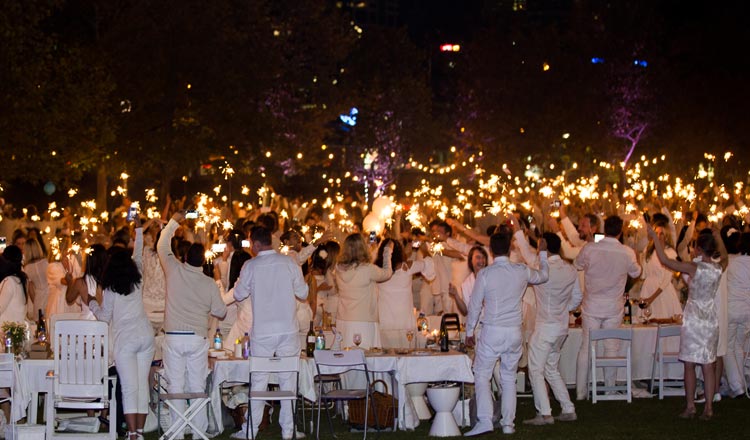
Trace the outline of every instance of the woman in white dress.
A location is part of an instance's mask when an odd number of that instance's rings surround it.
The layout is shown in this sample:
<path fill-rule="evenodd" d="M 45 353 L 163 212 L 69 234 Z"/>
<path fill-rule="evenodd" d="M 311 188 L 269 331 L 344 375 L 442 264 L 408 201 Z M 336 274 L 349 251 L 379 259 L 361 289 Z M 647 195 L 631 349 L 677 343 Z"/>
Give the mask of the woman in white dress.
<path fill-rule="evenodd" d="M 26 240 L 24 247 L 24 271 L 28 276 L 30 281 L 34 286 L 35 297 L 32 305 L 30 301 L 28 313 L 30 317 L 36 318 L 39 310 L 45 312 L 49 294 L 47 275 L 47 269 L 48 265 L 47 256 L 44 249 L 36 239 L 31 238 Z"/>
<path fill-rule="evenodd" d="M 160 262 L 155 248 L 160 235 L 160 230 L 158 221 L 154 221 L 149 225 L 148 221 L 144 228 L 143 271 L 143 300 L 146 313 L 156 335 L 163 326 L 166 296 L 166 281 L 165 274 Z"/>
<path fill-rule="evenodd" d="M 460 292 L 452 285 L 449 286 L 449 293 L 455 300 L 458 310 L 462 315 L 466 316 L 468 312 L 468 306 L 476 278 L 477 272 L 487 266 L 489 258 L 487 252 L 483 246 L 478 245 L 470 248 L 467 258 L 467 263 L 470 271 L 469 275 L 465 278 L 460 287 Z"/>
<path fill-rule="evenodd" d="M 24 323 L 26 315 L 27 291 L 26 289 L 27 283 L 26 275 L 20 269 L 20 265 L 11 261 L 3 256 L 0 256 L 0 324 L 6 322 L 17 322 Z M 20 250 L 15 246 L 8 246 L 4 253 L 13 253 L 16 249 L 20 254 Z"/>
<path fill-rule="evenodd" d="M 642 277 L 643 281 L 640 293 L 640 298 L 652 311 L 651 319 L 666 319 L 682 314 L 682 309 L 677 292 L 672 283 L 674 272 L 662 264 L 654 253 L 655 245 L 653 240 L 650 240 L 644 253 Z M 664 250 L 666 256 L 670 259 L 677 259 L 677 253 L 671 246 L 669 242 L 666 220 L 662 219 L 655 219 L 652 224 L 655 233 Z M 639 308 L 638 314 L 642 314 L 644 309 Z"/>
<path fill-rule="evenodd" d="M 390 265 L 393 269 L 393 275 L 386 281 L 378 283 L 378 310 L 381 341 L 384 347 L 395 348 L 410 348 L 406 334 L 408 330 L 414 330 L 416 326 L 413 310 L 412 280 L 414 275 L 420 274 L 429 281 L 435 278 L 435 272 L 433 262 L 427 250 L 426 244 L 422 243 L 420 247 L 424 259 L 407 262 L 404 261 L 403 249 L 400 243 L 389 238 L 383 241 L 380 245 L 375 263 L 376 266 L 384 267 L 384 251 L 393 242 L 393 248 Z"/>
<path fill-rule="evenodd" d="M 123 408 L 128 431 L 126 437 L 130 440 L 142 439 L 143 427 L 148 413 L 149 397 L 149 372 L 154 353 L 154 338 L 152 327 L 144 310 L 142 298 L 142 278 L 141 274 L 143 242 L 143 230 L 136 218 L 136 238 L 132 258 L 127 250 L 115 250 L 110 256 L 102 277 L 103 301 L 100 306 L 98 301 L 87 294 L 81 296 L 82 301 L 87 304 L 98 320 L 111 323 L 115 363 L 122 386 Z"/>
<path fill-rule="evenodd" d="M 70 237 L 64 237 L 59 239 L 59 255 L 50 251 L 49 258 L 49 264 L 47 268 L 47 281 L 49 288 L 49 295 L 46 310 L 46 315 L 50 320 L 53 315 L 60 313 L 80 313 L 82 309 L 80 301 L 77 300 L 70 305 L 67 301 L 67 288 L 72 285 L 75 279 L 81 276 L 81 269 L 77 259 L 68 252 L 70 248 Z"/>
<path fill-rule="evenodd" d="M 317 306 L 315 309 L 314 321 L 316 326 L 321 326 L 324 313 L 329 313 L 331 318 L 331 322 L 335 322 L 338 308 L 338 298 L 334 274 L 332 268 L 341 247 L 335 241 L 328 241 L 318 247 L 311 257 L 310 276 L 315 280 Z"/>
<path fill-rule="evenodd" d="M 107 249 L 102 244 L 92 244 L 85 254 L 84 267 L 84 271 L 83 276 L 77 279 L 66 291 L 66 303 L 71 304 L 79 303 L 81 307 L 81 319 L 88 319 L 95 320 L 96 318 L 89 308 L 80 298 L 84 295 L 89 296 L 101 303 L 102 299 L 102 293 L 101 282 L 105 266 L 108 259 Z"/>
<path fill-rule="evenodd" d="M 361 348 L 382 347 L 378 322 L 377 289 L 377 283 L 388 280 L 392 276 L 391 259 L 392 245 L 387 246 L 383 256 L 384 260 L 383 269 L 371 263 L 368 246 L 362 234 L 351 234 L 345 240 L 336 267 L 336 279 L 339 295 L 339 302 L 337 322 L 337 328 L 342 335 L 344 344 L 348 346 L 353 345 L 353 336 L 358 333 L 361 337 Z"/>

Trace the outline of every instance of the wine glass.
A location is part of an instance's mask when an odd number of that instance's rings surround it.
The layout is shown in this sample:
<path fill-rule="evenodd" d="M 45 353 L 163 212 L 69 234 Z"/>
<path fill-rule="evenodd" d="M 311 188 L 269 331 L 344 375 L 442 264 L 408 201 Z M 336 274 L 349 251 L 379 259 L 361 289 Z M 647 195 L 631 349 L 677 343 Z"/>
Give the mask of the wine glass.
<path fill-rule="evenodd" d="M 408 343 L 408 348 L 411 349 L 411 342 L 413 339 L 415 335 L 415 331 L 413 330 L 407 330 L 406 332 L 406 336 Z"/>
<path fill-rule="evenodd" d="M 362 342 L 362 335 L 359 333 L 355 333 L 353 336 L 353 342 L 358 348 Z"/>
<path fill-rule="evenodd" d="M 646 319 L 646 324 L 649 324 L 650 318 L 652 314 L 652 310 L 650 306 L 647 306 L 643 311 L 644 315 Z"/>

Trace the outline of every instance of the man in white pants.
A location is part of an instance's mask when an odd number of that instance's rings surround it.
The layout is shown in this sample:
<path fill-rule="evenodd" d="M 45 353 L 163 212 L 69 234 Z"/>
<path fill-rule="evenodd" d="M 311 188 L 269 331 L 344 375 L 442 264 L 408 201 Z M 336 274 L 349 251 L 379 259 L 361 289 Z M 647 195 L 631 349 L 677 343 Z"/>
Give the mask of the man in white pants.
<path fill-rule="evenodd" d="M 293 258 L 276 252 L 272 246 L 272 238 L 270 230 L 257 225 L 251 231 L 251 244 L 256 257 L 246 262 L 235 285 L 234 297 L 238 302 L 250 297 L 254 316 L 251 332 L 250 349 L 253 356 L 298 356 L 300 352 L 300 344 L 296 314 L 296 301 L 307 299 L 308 287 L 304 280 L 300 266 Z M 292 406 L 291 402 L 282 402 L 279 419 L 283 439 L 291 439 L 295 434 Z M 251 405 L 253 424 L 253 434 L 256 434 L 263 415 L 263 402 L 253 401 Z M 253 374 L 251 389 L 255 391 L 266 391 L 268 384 L 268 374 Z M 280 390 L 293 390 L 295 386 L 295 378 L 292 373 L 278 374 Z M 246 438 L 247 423 L 243 429 L 233 434 L 231 438 Z M 296 433 L 297 439 L 305 436 L 301 433 Z"/>
<path fill-rule="evenodd" d="M 585 244 L 573 263 L 576 268 L 584 271 L 584 294 L 582 306 L 582 333 L 581 344 L 577 360 L 577 377 L 576 384 L 578 400 L 585 400 L 588 396 L 590 351 L 589 350 L 589 337 L 591 329 L 608 329 L 620 327 L 624 312 L 624 291 L 628 276 L 634 278 L 640 276 L 641 268 L 632 249 L 620 243 L 619 238 L 622 232 L 623 220 L 617 216 L 610 216 L 605 221 L 604 227 L 605 237 L 598 242 Z M 604 356 L 615 356 L 619 351 L 620 345 L 618 340 L 605 340 Z M 613 386 L 615 381 L 616 368 L 605 368 L 605 385 Z"/>
<path fill-rule="evenodd" d="M 483 269 L 478 273 L 470 301 L 467 322 L 467 346 L 473 346 L 475 341 L 474 332 L 479 320 L 480 313 L 484 307 L 481 332 L 475 353 L 474 366 L 475 384 L 477 407 L 477 424 L 464 436 L 474 436 L 493 431 L 492 417 L 493 407 L 490 386 L 490 381 L 495 363 L 501 358 L 500 367 L 501 385 L 503 390 L 501 411 L 502 415 L 501 423 L 503 433 L 510 434 L 515 433 L 514 424 L 516 408 L 516 389 L 515 385 L 518 362 L 522 353 L 522 314 L 521 303 L 524 292 L 528 284 L 538 284 L 546 282 L 548 278 L 548 269 L 546 251 L 546 243 L 541 239 L 539 243 L 539 270 L 532 269 L 523 264 L 511 263 L 508 258 L 512 239 L 512 235 L 508 233 L 496 233 L 491 236 L 490 245 L 494 260 L 493 264 Z"/>
<path fill-rule="evenodd" d="M 219 289 L 214 280 L 203 273 L 202 268 L 204 261 L 204 246 L 198 243 L 193 243 L 187 253 L 186 263 L 180 262 L 173 254 L 170 243 L 173 236 L 185 215 L 177 212 L 163 230 L 157 245 L 157 252 L 166 276 L 166 301 L 164 329 L 166 334 L 163 347 L 163 357 L 168 393 L 188 393 L 205 392 L 208 373 L 208 348 L 207 331 L 209 314 L 222 319 L 227 310 L 221 298 Z M 206 431 L 208 424 L 207 412 L 205 410 L 195 416 L 195 426 L 202 431 Z M 178 400 L 171 403 L 180 411 L 184 413 L 186 401 Z M 176 414 L 172 414 L 172 424 L 180 420 Z M 177 438 L 181 439 L 183 434 L 179 433 Z"/>
<path fill-rule="evenodd" d="M 545 233 L 544 236 L 549 254 L 549 280 L 545 283 L 533 286 L 536 302 L 535 327 L 528 346 L 528 369 L 537 413 L 536 417 L 524 421 L 524 424 L 535 425 L 554 424 L 545 378 L 561 407 L 561 413 L 557 420 L 564 421 L 575 421 L 577 417 L 566 386 L 559 371 L 560 350 L 568 334 L 569 311 L 574 310 L 581 303 L 582 295 L 576 269 L 560 257 L 561 239 L 554 233 Z M 514 235 L 519 251 L 528 265 L 534 268 L 538 267 L 538 257 L 532 250 L 523 232 L 516 226 Z"/>

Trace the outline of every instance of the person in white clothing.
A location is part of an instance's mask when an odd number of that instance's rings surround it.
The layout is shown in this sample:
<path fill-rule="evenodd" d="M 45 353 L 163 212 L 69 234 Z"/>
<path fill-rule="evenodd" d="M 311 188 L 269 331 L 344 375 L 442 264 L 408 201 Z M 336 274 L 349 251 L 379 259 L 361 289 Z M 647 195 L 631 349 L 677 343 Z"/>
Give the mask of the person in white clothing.
<path fill-rule="evenodd" d="M 745 343 L 750 335 L 750 233 L 746 232 L 741 235 L 737 254 L 730 254 L 726 274 L 728 306 L 728 336 L 726 361 L 724 366 L 730 391 L 730 397 L 738 397 L 746 392 L 745 371 Z"/>
<path fill-rule="evenodd" d="M 674 273 L 662 264 L 654 253 L 655 246 L 654 241 L 650 241 L 644 253 L 642 277 L 644 281 L 640 291 L 640 300 L 645 303 L 646 307 L 638 309 L 638 313 L 642 315 L 644 308 L 650 307 L 652 311 L 651 317 L 655 319 L 669 319 L 675 315 L 682 314 L 682 309 L 677 292 L 672 282 Z M 671 246 L 668 233 L 667 219 L 660 215 L 658 219 L 655 215 L 651 225 L 658 236 L 668 258 L 677 259 L 677 253 Z"/>
<path fill-rule="evenodd" d="M 566 386 L 559 372 L 560 351 L 568 335 L 569 312 L 577 308 L 583 298 L 576 269 L 560 257 L 561 239 L 554 233 L 545 233 L 543 237 L 547 244 L 549 273 L 548 282 L 533 286 L 536 303 L 536 312 L 534 328 L 528 347 L 528 368 L 537 416 L 531 419 L 525 420 L 523 424 L 542 425 L 554 423 L 545 378 L 550 387 L 561 407 L 561 413 L 556 420 L 565 421 L 575 421 L 577 417 Z M 535 268 L 539 268 L 539 259 L 530 246 L 524 234 L 516 226 L 515 238 L 520 254 L 529 266 Z"/>
<path fill-rule="evenodd" d="M 84 272 L 83 276 L 75 280 L 71 286 L 66 290 L 66 301 L 70 304 L 78 301 L 81 305 L 81 319 L 96 319 L 94 315 L 90 310 L 86 302 L 81 299 L 85 296 L 93 297 L 97 302 L 101 304 L 103 300 L 101 285 L 101 281 L 108 258 L 108 253 L 104 246 L 100 244 L 92 244 L 86 253 L 85 257 Z"/>
<path fill-rule="evenodd" d="M 460 285 L 460 290 L 458 290 L 451 284 L 449 287 L 449 293 L 455 302 L 458 310 L 465 317 L 468 313 L 468 306 L 476 279 L 477 273 L 482 269 L 487 266 L 489 259 L 487 252 L 483 246 L 474 246 L 468 251 L 467 262 L 469 273 Z"/>
<path fill-rule="evenodd" d="M 576 384 L 578 401 L 588 397 L 589 365 L 590 360 L 589 343 L 589 334 L 592 329 L 606 329 L 619 327 L 622 323 L 624 308 L 624 291 L 628 276 L 634 278 L 640 275 L 641 268 L 632 249 L 622 244 L 618 240 L 622 232 L 623 220 L 617 216 L 610 216 L 605 221 L 604 229 L 605 237 L 598 242 L 585 244 L 574 261 L 574 267 L 584 272 L 584 295 L 582 305 L 582 338 L 577 360 L 577 371 Z M 620 343 L 616 340 L 606 340 L 605 345 L 605 356 L 614 356 L 619 351 Z M 605 382 L 607 386 L 614 386 L 616 372 L 614 368 L 605 368 Z"/>
<path fill-rule="evenodd" d="M 419 252 L 423 253 L 424 259 L 408 262 L 404 261 L 403 247 L 400 242 L 387 238 L 381 242 L 375 264 L 377 266 L 383 267 L 385 249 L 393 242 L 393 251 L 391 257 L 391 265 L 393 272 L 391 278 L 383 282 L 378 283 L 378 310 L 381 341 L 384 347 L 395 348 L 409 348 L 410 343 L 406 336 L 406 332 L 415 330 L 415 318 L 413 313 L 412 280 L 414 275 L 420 274 L 429 281 L 435 278 L 433 262 L 428 253 L 426 243 L 420 243 Z"/>
<path fill-rule="evenodd" d="M 111 324 L 113 334 L 114 355 L 117 372 L 121 382 L 123 400 L 122 404 L 128 431 L 126 437 L 130 440 L 143 439 L 143 430 L 149 407 L 149 373 L 154 354 L 154 337 L 151 325 L 145 312 L 142 299 L 142 268 L 143 230 L 140 226 L 140 222 L 136 217 L 135 242 L 132 258 L 127 250 L 116 249 L 110 256 L 102 276 L 103 301 L 100 306 L 98 301 L 87 292 L 80 297 L 97 319 Z"/>
<path fill-rule="evenodd" d="M 27 278 L 23 271 L 20 270 L 20 265 L 16 265 L 4 257 L 0 256 L 0 323 L 9 322 L 18 322 L 23 323 L 26 315 L 27 293 Z M 14 248 L 19 249 L 15 246 L 10 246 L 5 250 Z"/>
<path fill-rule="evenodd" d="M 219 289 L 214 281 L 203 273 L 202 268 L 204 261 L 204 246 L 194 242 L 187 250 L 185 263 L 180 262 L 174 255 L 170 245 L 173 235 L 184 219 L 184 214 L 178 211 L 164 228 L 157 244 L 157 252 L 165 272 L 167 289 L 164 330 L 166 334 L 163 347 L 163 357 L 168 393 L 192 393 L 205 391 L 208 372 L 208 349 L 207 330 L 209 314 L 221 319 L 226 313 L 226 307 L 221 298 Z M 196 427 L 205 432 L 208 424 L 207 413 L 203 411 L 194 418 Z M 181 413 L 185 411 L 185 400 L 176 400 L 173 403 Z M 172 423 L 177 423 L 179 419 L 178 415 L 172 414 Z M 177 438 L 183 438 L 181 432 Z"/>
<path fill-rule="evenodd" d="M 39 310 L 45 312 L 49 294 L 49 290 L 47 278 L 47 269 L 48 265 L 47 256 L 41 244 L 35 238 L 25 240 L 23 252 L 24 271 L 28 276 L 30 282 L 34 284 L 35 300 L 27 309 L 31 317 L 35 318 Z"/>
<path fill-rule="evenodd" d="M 250 297 L 254 314 L 250 338 L 250 349 L 253 356 L 295 356 L 300 354 L 300 343 L 296 319 L 296 301 L 307 299 L 308 287 L 304 280 L 299 264 L 290 257 L 276 252 L 272 247 L 271 231 L 261 226 L 257 226 L 252 229 L 250 238 L 253 251 L 256 257 L 246 262 L 243 267 L 234 289 L 234 297 L 238 302 Z M 291 439 L 295 434 L 292 406 L 291 402 L 282 402 L 279 418 L 283 439 Z M 253 424 L 253 433 L 256 434 L 263 415 L 263 402 L 253 401 L 251 405 Z M 251 391 L 266 391 L 268 383 L 268 374 L 254 374 L 251 386 Z M 279 387 L 283 390 L 294 390 L 294 375 L 290 373 L 279 374 Z M 246 438 L 248 433 L 249 417 L 244 428 L 233 434 L 231 438 Z"/>
<path fill-rule="evenodd" d="M 482 327 L 476 350 L 473 368 L 474 372 L 477 407 L 477 424 L 464 436 L 474 436 L 493 431 L 492 417 L 493 407 L 490 386 L 490 380 L 496 361 L 501 358 L 500 374 L 503 391 L 502 397 L 501 422 L 503 433 L 510 434 L 515 433 L 514 424 L 516 405 L 516 389 L 515 385 L 517 365 L 522 353 L 522 314 L 521 303 L 524 292 L 528 284 L 538 284 L 546 282 L 548 278 L 546 247 L 544 240 L 539 241 L 539 270 L 532 269 L 522 264 L 511 263 L 508 258 L 513 237 L 506 233 L 496 233 L 491 236 L 490 245 L 494 259 L 493 264 L 480 271 L 476 280 L 470 302 L 466 328 L 467 332 L 466 344 L 471 347 L 475 342 L 474 332 L 483 311 Z"/>

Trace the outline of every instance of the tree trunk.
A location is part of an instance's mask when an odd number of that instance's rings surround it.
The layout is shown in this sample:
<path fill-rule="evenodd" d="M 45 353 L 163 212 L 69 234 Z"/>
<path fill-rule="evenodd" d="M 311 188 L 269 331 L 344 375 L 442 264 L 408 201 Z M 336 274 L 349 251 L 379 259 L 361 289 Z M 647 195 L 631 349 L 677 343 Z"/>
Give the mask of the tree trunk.
<path fill-rule="evenodd" d="M 107 170 L 106 165 L 103 163 L 98 166 L 97 172 L 97 181 L 96 204 L 98 211 L 108 211 L 107 200 Z"/>

